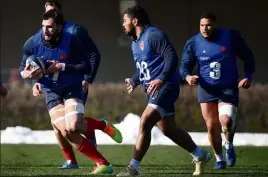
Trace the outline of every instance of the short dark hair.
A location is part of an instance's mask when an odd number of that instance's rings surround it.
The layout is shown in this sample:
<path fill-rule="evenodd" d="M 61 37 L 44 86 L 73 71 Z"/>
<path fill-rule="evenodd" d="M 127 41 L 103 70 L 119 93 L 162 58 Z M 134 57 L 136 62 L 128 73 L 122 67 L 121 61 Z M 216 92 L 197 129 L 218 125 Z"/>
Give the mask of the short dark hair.
<path fill-rule="evenodd" d="M 207 13 L 203 13 L 200 17 L 200 20 L 204 18 L 209 19 L 214 22 L 216 22 L 216 15 L 212 13 L 208 12 L 205 12 Z"/>
<path fill-rule="evenodd" d="M 126 14 L 131 18 L 136 18 L 138 20 L 138 24 L 145 25 L 150 24 L 149 16 L 148 15 L 144 8 L 140 7 L 142 6 L 135 5 L 130 7 L 125 10 L 124 14 Z"/>
<path fill-rule="evenodd" d="M 44 4 L 45 6 L 48 5 L 54 5 L 61 11 L 62 11 L 62 7 L 61 3 L 57 0 L 44 0 Z"/>
<path fill-rule="evenodd" d="M 64 18 L 62 14 L 63 13 L 61 13 L 55 9 L 52 9 L 48 11 L 43 14 L 42 17 L 43 20 L 47 20 L 51 18 L 54 19 L 55 23 L 58 24 L 63 25 L 64 23 Z"/>

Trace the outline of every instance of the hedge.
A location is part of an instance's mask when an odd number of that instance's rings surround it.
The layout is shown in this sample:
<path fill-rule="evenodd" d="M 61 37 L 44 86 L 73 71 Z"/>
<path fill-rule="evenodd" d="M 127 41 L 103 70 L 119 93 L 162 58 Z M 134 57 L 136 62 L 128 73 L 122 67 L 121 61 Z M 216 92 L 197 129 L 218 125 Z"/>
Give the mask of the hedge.
<path fill-rule="evenodd" d="M 90 116 L 95 118 L 108 117 L 112 123 L 117 123 L 123 120 L 128 113 L 132 113 L 140 115 L 146 106 L 146 98 L 144 92 L 140 89 L 135 90 L 132 95 L 128 95 L 124 84 L 107 83 L 105 84 L 94 84 L 90 86 L 88 98 L 85 111 L 87 116 Z M 24 126 L 36 130 L 51 129 L 50 120 L 45 103 L 44 96 L 36 97 L 32 97 L 31 85 L 19 83 L 7 86 L 9 93 L 7 97 L 1 99 L 1 129 L 12 126 Z M 237 132 L 268 132 L 268 85 L 254 84 L 249 90 L 240 89 L 240 103 L 237 117 L 238 121 Z M 200 108 L 197 99 L 197 88 L 184 85 L 181 89 L 180 97 L 176 103 L 176 120 L 179 125 L 188 131 L 206 131 L 205 125 L 201 115 Z"/>

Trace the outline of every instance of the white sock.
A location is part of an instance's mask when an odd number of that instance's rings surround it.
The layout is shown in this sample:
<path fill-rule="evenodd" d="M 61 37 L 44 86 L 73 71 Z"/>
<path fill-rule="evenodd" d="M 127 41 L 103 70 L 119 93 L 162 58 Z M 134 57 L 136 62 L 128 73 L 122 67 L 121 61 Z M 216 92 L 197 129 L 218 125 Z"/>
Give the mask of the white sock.
<path fill-rule="evenodd" d="M 138 161 L 134 159 L 133 158 L 130 162 L 130 166 L 137 170 L 137 172 L 140 166 L 140 161 Z"/>
<path fill-rule="evenodd" d="M 216 160 L 217 162 L 221 161 L 225 161 L 224 160 L 222 152 L 221 154 L 217 154 L 219 155 L 215 154 Z"/>
<path fill-rule="evenodd" d="M 190 153 L 192 156 L 196 161 L 200 161 L 204 156 L 205 154 L 203 150 L 199 147 L 197 145 L 197 148 L 191 153 Z"/>
<path fill-rule="evenodd" d="M 228 149 L 232 149 L 233 147 L 233 143 L 229 142 L 226 141 L 225 144 L 225 148 Z"/>

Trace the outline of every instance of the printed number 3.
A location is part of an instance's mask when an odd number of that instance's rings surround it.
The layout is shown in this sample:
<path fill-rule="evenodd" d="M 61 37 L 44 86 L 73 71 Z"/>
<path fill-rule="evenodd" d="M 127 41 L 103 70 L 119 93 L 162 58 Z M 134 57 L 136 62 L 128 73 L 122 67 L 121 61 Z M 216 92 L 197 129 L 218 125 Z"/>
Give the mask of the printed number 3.
<path fill-rule="evenodd" d="M 55 72 L 57 73 L 54 73 L 52 78 L 53 82 L 56 82 L 57 81 L 59 76 L 59 72 Z"/>
<path fill-rule="evenodd" d="M 147 63 L 144 61 L 140 62 L 142 63 L 136 62 L 136 66 L 139 70 L 140 72 L 140 78 L 139 76 L 140 81 L 149 80 L 150 80 L 151 76 L 150 78 L 150 73 L 148 68 L 147 67 Z"/>
<path fill-rule="evenodd" d="M 209 73 L 211 78 L 214 79 L 220 79 L 221 75 L 221 64 L 217 62 L 214 62 L 210 63 L 210 68 L 213 70 Z"/>

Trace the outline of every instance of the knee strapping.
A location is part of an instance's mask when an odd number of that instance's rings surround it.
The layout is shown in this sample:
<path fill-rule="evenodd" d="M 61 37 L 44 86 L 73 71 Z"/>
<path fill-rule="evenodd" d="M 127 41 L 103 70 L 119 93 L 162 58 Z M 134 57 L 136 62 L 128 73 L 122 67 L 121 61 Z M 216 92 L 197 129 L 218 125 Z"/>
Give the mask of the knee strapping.
<path fill-rule="evenodd" d="M 55 119 L 51 122 L 55 125 L 60 121 L 64 120 L 65 122 L 65 117 L 59 117 Z"/>
<path fill-rule="evenodd" d="M 219 117 L 224 116 L 222 115 L 227 115 L 231 120 L 232 121 L 231 130 L 232 131 L 234 130 L 236 123 L 236 117 L 237 111 L 237 107 L 236 107 L 232 105 L 222 105 L 221 107 L 220 105 L 218 112 L 219 110 Z M 222 131 L 225 132 L 229 131 L 228 130 L 228 128 L 226 127 L 222 127 Z"/>
<path fill-rule="evenodd" d="M 78 113 L 84 114 L 84 105 L 82 103 L 78 102 L 72 102 L 74 103 L 70 103 L 65 106 L 65 113 L 66 111 L 65 117 L 68 118 L 66 117 L 76 114 L 80 114 Z"/>
<path fill-rule="evenodd" d="M 49 111 L 49 112 L 51 119 L 52 124 L 55 125 L 59 122 L 65 119 L 65 113 L 64 108 L 60 108 L 62 109 L 57 109 Z"/>

